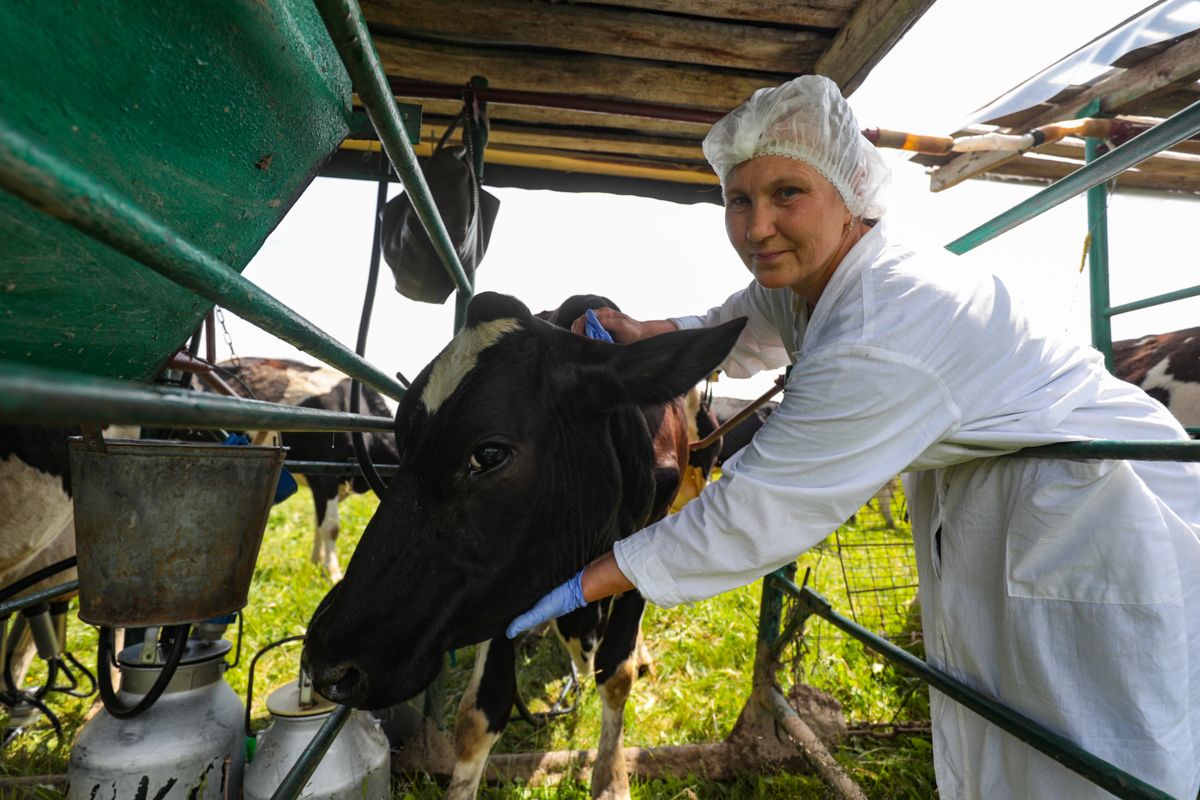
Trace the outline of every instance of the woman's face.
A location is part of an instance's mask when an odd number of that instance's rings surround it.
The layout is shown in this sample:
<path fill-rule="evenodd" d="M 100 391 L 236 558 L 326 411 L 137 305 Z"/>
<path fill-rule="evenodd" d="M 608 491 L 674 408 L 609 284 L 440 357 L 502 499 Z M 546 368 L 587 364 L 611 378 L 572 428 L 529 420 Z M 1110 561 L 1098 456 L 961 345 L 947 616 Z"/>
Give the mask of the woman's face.
<path fill-rule="evenodd" d="M 767 288 L 788 288 L 814 305 L 842 257 L 853 243 L 846 229 L 852 217 L 837 191 L 827 179 L 805 162 L 780 156 L 763 156 L 741 163 L 727 177 L 724 190 L 726 227 L 730 241 L 757 282 Z"/>

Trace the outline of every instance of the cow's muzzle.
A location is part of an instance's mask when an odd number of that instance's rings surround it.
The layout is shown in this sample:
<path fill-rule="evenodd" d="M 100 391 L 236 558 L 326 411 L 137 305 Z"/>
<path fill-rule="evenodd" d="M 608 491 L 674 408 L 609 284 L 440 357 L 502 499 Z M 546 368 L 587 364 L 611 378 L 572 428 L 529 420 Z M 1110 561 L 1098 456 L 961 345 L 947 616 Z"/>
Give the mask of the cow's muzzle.
<path fill-rule="evenodd" d="M 315 688 L 319 694 L 332 701 L 354 707 L 364 708 L 369 689 L 366 673 L 350 662 L 336 663 L 338 664 L 314 666 L 310 663 L 308 667 Z"/>

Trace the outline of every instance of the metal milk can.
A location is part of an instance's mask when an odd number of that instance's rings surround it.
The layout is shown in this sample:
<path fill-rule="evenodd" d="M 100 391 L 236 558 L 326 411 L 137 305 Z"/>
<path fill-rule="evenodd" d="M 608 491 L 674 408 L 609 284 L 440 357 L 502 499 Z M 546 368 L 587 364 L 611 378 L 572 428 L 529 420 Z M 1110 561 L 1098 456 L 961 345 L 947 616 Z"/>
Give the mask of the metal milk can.
<path fill-rule="evenodd" d="M 302 676 L 301 682 L 282 685 L 268 696 L 267 705 L 272 721 L 258 736 L 257 750 L 245 773 L 243 786 L 244 800 L 269 800 L 297 759 L 335 707 L 333 703 L 315 694 Z M 350 716 L 298 797 L 326 800 L 373 800 L 390 797 L 390 747 L 378 721 L 367 712 L 356 709 Z"/>
<path fill-rule="evenodd" d="M 72 749 L 68 767 L 68 800 L 86 800 L 99 797 L 147 797 L 159 800 L 218 800 L 239 797 L 245 756 L 244 707 L 238 694 L 224 681 L 225 656 L 233 645 L 225 639 L 210 641 L 190 639 L 176 672 L 159 699 L 147 711 L 128 719 L 117 719 L 103 709 L 86 725 Z M 142 664 L 142 644 L 123 649 L 117 660 L 122 679 L 118 698 L 131 705 L 147 693 L 162 670 L 161 664 Z"/>

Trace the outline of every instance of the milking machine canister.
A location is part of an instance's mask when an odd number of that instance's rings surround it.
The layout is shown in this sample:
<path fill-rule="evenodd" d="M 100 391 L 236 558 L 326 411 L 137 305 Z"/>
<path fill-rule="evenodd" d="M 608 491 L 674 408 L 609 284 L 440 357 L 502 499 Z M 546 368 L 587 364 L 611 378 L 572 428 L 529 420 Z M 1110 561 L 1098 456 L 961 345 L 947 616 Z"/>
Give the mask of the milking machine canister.
<path fill-rule="evenodd" d="M 72 749 L 68 770 L 68 800 L 92 800 L 99 797 L 238 798 L 244 765 L 243 705 L 240 698 L 224 679 L 225 657 L 233 645 L 226 639 L 211 641 L 189 639 L 177 669 L 159 698 L 144 713 L 123 720 L 101 711 L 82 731 Z M 157 647 L 149 637 L 145 642 L 123 649 L 117 660 L 122 679 L 118 699 L 132 704 L 144 697 L 163 670 L 154 657 L 143 658 L 144 647 Z"/>
<path fill-rule="evenodd" d="M 268 800 L 336 706 L 315 692 L 307 676 L 302 670 L 299 680 L 279 687 L 268 696 L 266 706 L 271 718 L 269 726 L 258 734 L 254 757 L 246 768 L 243 784 L 244 800 Z M 379 721 L 366 711 L 356 710 L 349 717 L 298 796 L 307 800 L 382 800 L 390 796 L 390 747 Z M 248 690 L 253 692 L 253 661 Z M 247 699 L 247 709 L 253 704 L 252 694 Z"/>

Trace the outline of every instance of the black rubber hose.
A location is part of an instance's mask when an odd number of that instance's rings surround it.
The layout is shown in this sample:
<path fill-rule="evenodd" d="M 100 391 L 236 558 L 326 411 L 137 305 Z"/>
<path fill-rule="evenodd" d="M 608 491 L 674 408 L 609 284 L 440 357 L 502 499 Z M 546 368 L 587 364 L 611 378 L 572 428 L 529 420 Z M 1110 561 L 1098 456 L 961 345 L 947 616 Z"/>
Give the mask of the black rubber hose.
<path fill-rule="evenodd" d="M 66 691 L 65 693 L 72 697 L 83 698 L 89 697 L 97 692 L 98 684 L 95 675 L 69 651 L 65 651 L 64 656 L 69 662 L 85 676 L 90 684 L 91 688 L 87 692 L 75 691 Z"/>
<path fill-rule="evenodd" d="M 101 627 L 99 632 L 97 661 L 98 665 L 98 686 L 101 699 L 108 713 L 116 719 L 130 719 L 142 713 L 152 706 L 165 690 L 173 677 L 185 651 L 188 639 L 189 624 L 175 626 L 164 626 L 163 633 L 174 630 L 175 634 L 171 649 L 159 675 L 152 687 L 137 704 L 130 706 L 122 705 L 113 689 L 110 671 L 107 666 L 112 658 L 114 629 L 107 627 Z M 143 647 L 154 646 L 153 642 L 143 641 Z"/>
<path fill-rule="evenodd" d="M 387 198 L 387 159 L 383 158 L 383 176 L 378 185 L 373 239 L 368 278 L 356 343 L 356 354 L 365 358 L 366 346 L 376 291 L 381 252 L 382 228 L 382 211 Z M 381 499 L 388 486 L 379 474 L 371 460 L 362 431 L 354 431 L 351 435 L 355 453 L 364 478 L 377 497 Z M 361 404 L 361 383 L 356 379 L 352 379 L 350 391 L 350 412 L 358 414 Z"/>
<path fill-rule="evenodd" d="M 293 635 L 269 644 L 261 650 L 251 659 L 248 671 L 247 700 L 245 705 L 244 726 L 245 735 L 249 738 L 253 737 L 251 717 L 254 685 L 254 670 L 259 659 L 269 651 L 281 645 L 292 642 L 305 640 L 305 635 Z"/>
<path fill-rule="evenodd" d="M 7 655 L 2 666 L 2 674 L 6 685 L 21 698 L 27 700 L 31 699 L 42 700 L 53 687 L 57 679 L 59 667 L 58 659 L 46 659 L 47 671 L 46 682 L 34 690 L 30 691 L 19 688 L 12 672 L 13 660 L 17 647 L 15 641 L 8 649 Z"/>
<path fill-rule="evenodd" d="M 77 556 L 71 556 L 37 571 L 7 586 L 0 590 L 0 602 L 6 601 L 20 592 L 57 573 L 77 565 Z"/>

